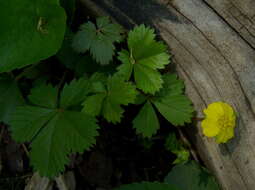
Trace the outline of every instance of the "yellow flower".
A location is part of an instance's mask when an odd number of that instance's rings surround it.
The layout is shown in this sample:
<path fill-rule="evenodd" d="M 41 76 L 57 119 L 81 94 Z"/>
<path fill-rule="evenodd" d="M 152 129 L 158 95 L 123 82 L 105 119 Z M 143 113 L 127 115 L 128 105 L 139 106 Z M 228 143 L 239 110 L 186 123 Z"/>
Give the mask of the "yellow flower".
<path fill-rule="evenodd" d="M 203 134 L 208 137 L 216 137 L 216 142 L 219 143 L 225 143 L 230 139 L 234 137 L 234 130 L 236 122 L 236 116 L 234 111 L 232 107 L 229 105 L 225 103 L 221 102 L 215 102 L 211 104 L 203 111 L 206 117 L 205 118 L 202 122 L 201 124 L 203 129 Z"/>

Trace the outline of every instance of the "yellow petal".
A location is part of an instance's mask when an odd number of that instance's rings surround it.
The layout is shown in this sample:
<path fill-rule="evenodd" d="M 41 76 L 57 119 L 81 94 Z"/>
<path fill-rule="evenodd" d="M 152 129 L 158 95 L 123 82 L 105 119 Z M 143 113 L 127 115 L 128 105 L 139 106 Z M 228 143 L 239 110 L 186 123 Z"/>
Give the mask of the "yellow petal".
<path fill-rule="evenodd" d="M 219 131 L 220 133 L 220 128 L 217 123 L 212 120 L 208 119 L 206 119 L 202 121 L 201 125 L 203 129 L 203 134 L 208 137 L 213 137 L 217 135 L 218 135 Z"/>
<path fill-rule="evenodd" d="M 204 112 L 206 116 L 206 117 L 215 118 L 220 116 L 224 114 L 224 110 L 222 106 L 221 102 L 217 102 L 210 104 L 205 110 L 204 108 Z"/>
<path fill-rule="evenodd" d="M 225 143 L 229 140 L 234 137 L 234 128 L 228 127 L 230 128 L 225 128 L 225 129 L 220 131 L 219 133 L 216 137 L 216 142 L 219 143 Z"/>

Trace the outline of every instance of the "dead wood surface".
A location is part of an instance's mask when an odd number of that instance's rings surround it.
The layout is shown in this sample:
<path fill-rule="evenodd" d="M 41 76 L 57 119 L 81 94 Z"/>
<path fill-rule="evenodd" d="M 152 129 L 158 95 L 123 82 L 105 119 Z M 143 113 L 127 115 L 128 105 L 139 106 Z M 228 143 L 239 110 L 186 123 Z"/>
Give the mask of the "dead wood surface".
<path fill-rule="evenodd" d="M 178 73 L 185 81 L 186 85 L 186 92 L 193 102 L 200 118 L 202 115 L 202 111 L 209 103 L 217 101 L 224 101 L 229 103 L 234 106 L 239 115 L 235 138 L 225 145 L 218 145 L 211 139 L 205 138 L 201 132 L 200 123 L 196 126 L 196 134 L 194 128 L 189 130 L 189 134 L 201 157 L 206 164 L 214 173 L 217 177 L 223 188 L 227 190 L 254 190 L 255 184 L 255 67 L 255 0 L 249 0 L 139 0 L 81 0 L 83 4 L 96 12 L 100 15 L 105 14 L 112 16 L 118 22 L 127 28 L 131 28 L 133 25 L 143 23 L 155 27 L 160 36 L 169 46 L 174 57 L 174 62 L 176 65 Z"/>

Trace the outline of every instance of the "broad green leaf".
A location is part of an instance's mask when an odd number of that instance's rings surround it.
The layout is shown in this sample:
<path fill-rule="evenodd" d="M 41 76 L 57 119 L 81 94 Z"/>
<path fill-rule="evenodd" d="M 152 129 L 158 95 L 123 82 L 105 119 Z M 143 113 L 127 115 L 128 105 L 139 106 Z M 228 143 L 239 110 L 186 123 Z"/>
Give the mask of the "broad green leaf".
<path fill-rule="evenodd" d="M 60 96 L 61 101 L 60 108 L 52 105 L 57 105 L 57 100 L 55 99 L 56 93 L 56 89 L 50 86 L 41 86 L 32 90 L 29 98 L 32 103 L 36 105 L 32 106 L 24 106 L 18 107 L 12 115 L 10 124 L 13 138 L 20 143 L 32 141 L 31 146 L 31 163 L 36 171 L 37 169 L 42 176 L 53 177 L 58 175 L 63 171 L 65 166 L 68 162 L 68 156 L 72 153 L 81 152 L 90 148 L 96 141 L 95 137 L 98 135 L 97 129 L 100 127 L 95 123 L 97 122 L 95 118 L 83 113 L 66 109 L 67 107 L 71 107 L 76 105 L 83 100 L 83 98 L 87 92 L 87 81 L 82 79 L 73 81 L 64 87 Z M 46 90 L 39 95 L 40 90 Z"/>
<path fill-rule="evenodd" d="M 140 183 L 135 183 L 131 184 L 123 185 L 118 188 L 114 189 L 115 190 L 179 190 L 179 189 L 172 185 L 167 184 L 163 183 L 155 182 L 142 182 Z"/>
<path fill-rule="evenodd" d="M 200 166 L 194 161 L 191 161 L 185 164 L 181 164 L 174 167 L 166 177 L 164 182 L 172 185 L 175 185 L 180 190 L 220 190 L 220 188 L 216 181 L 214 177 L 209 174 L 207 170 Z"/>
<path fill-rule="evenodd" d="M 133 121 L 133 126 L 138 134 L 142 134 L 145 137 L 150 137 L 154 134 L 156 133 L 160 126 L 159 123 L 157 116 L 154 109 L 149 101 L 146 102 L 136 117 Z"/>
<path fill-rule="evenodd" d="M 53 87 L 54 86 L 43 84 L 45 85 L 38 86 L 34 88 L 31 90 L 31 94 L 29 95 L 29 99 L 31 103 L 39 106 L 49 108 L 53 108 L 53 109 L 57 107 L 57 101 L 58 93 L 58 89 Z"/>
<path fill-rule="evenodd" d="M 80 26 L 80 29 L 76 34 L 73 39 L 72 47 L 78 52 L 83 53 L 89 50 L 94 59 L 99 63 L 103 65 L 109 64 L 113 57 L 115 48 L 114 43 L 116 42 L 120 42 L 122 38 L 121 33 L 122 33 L 122 29 L 118 24 L 114 24 L 110 22 L 109 18 L 105 17 L 101 17 L 96 19 L 96 25 L 91 22 L 86 23 Z"/>
<path fill-rule="evenodd" d="M 90 79 L 92 88 L 94 92 L 90 97 L 89 95 L 83 103 L 84 109 L 83 107 L 83 112 L 93 116 L 98 115 L 101 113 L 107 121 L 114 123 L 120 122 L 122 115 L 124 111 L 121 105 L 127 105 L 134 102 L 136 98 L 137 92 L 134 85 L 129 82 L 125 82 L 123 78 L 116 75 L 108 77 L 107 81 L 103 82 L 99 82 L 104 80 L 102 75 L 98 75 L 96 76 L 92 76 L 92 79 Z"/>
<path fill-rule="evenodd" d="M 3 123 L 9 124 L 10 118 L 11 113 L 16 110 L 16 107 L 24 104 L 24 100 L 18 86 L 17 85 L 16 81 L 8 77 L 3 77 L 1 78 L 0 79 L 0 93 L 1 91 L 0 98 L 0 122 L 5 122 Z"/>
<path fill-rule="evenodd" d="M 122 75 L 127 81 L 131 76 L 134 72 L 134 77 L 138 88 L 142 90 L 146 93 L 154 94 L 162 88 L 163 82 L 161 75 L 158 70 L 163 69 L 166 65 L 170 63 L 169 59 L 170 57 L 167 52 L 167 48 L 163 43 L 155 41 L 155 37 L 154 30 L 144 26 L 145 25 L 140 25 L 129 32 L 128 39 L 128 47 L 129 51 L 123 50 L 120 52 L 118 58 L 122 63 L 118 68 L 118 75 Z"/>
<path fill-rule="evenodd" d="M 66 17 L 64 9 L 59 4 L 56 0 L 33 0 L 35 1 L 27 0 L 12 0 L 8 1 L 0 1 L 0 8 L 1 28 L 0 37 L 0 72 L 5 72 L 28 65 L 36 63 L 53 55 L 57 52 L 61 45 L 65 33 Z"/>

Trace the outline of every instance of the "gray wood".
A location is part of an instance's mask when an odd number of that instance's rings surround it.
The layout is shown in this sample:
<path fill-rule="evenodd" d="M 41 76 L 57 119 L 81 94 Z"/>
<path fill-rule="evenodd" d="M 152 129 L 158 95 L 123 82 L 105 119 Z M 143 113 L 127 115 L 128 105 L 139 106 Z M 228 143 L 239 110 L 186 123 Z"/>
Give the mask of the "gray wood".
<path fill-rule="evenodd" d="M 118 22 L 127 28 L 131 28 L 135 24 L 145 23 L 154 27 L 162 38 L 168 45 L 173 55 L 178 74 L 185 80 L 186 86 L 186 92 L 193 102 L 199 117 L 203 116 L 202 111 L 209 103 L 217 101 L 224 101 L 234 106 L 239 115 L 238 120 L 238 125 L 235 132 L 237 136 L 225 145 L 217 145 L 213 139 L 208 139 L 202 135 L 200 123 L 195 127 L 190 127 L 188 133 L 203 160 L 210 169 L 214 172 L 223 188 L 227 190 L 253 190 L 255 186 L 255 70 L 255 0 L 249 0 L 139 0 L 80 0 L 87 6 L 99 14 L 107 14 L 113 17 Z"/>

